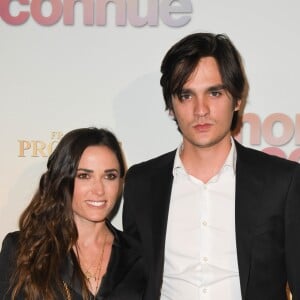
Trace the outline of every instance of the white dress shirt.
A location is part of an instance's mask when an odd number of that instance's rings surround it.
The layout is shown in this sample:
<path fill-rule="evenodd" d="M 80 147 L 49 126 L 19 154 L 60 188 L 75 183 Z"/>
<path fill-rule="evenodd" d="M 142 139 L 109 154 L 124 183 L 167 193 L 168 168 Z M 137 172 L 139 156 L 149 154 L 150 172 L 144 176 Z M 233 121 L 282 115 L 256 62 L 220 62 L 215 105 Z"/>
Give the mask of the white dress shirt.
<path fill-rule="evenodd" d="M 205 184 L 201 181 L 187 173 L 181 161 L 179 154 L 179 147 L 176 154 L 173 171 L 174 179 L 171 196 L 166 237 L 164 270 L 161 294 L 161 300 L 241 300 L 241 295 L 237 257 L 235 231 L 235 174 L 236 152 L 233 141 L 231 150 L 220 172 Z"/>

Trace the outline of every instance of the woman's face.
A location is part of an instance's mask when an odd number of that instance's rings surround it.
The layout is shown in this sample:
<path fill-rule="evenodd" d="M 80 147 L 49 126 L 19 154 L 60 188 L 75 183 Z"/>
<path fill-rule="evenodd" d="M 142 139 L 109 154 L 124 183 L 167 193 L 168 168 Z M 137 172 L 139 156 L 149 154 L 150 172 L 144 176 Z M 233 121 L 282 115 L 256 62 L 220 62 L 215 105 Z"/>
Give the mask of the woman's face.
<path fill-rule="evenodd" d="M 102 146 L 90 146 L 85 149 L 80 159 L 74 183 L 74 188 L 72 204 L 75 222 L 91 222 L 95 223 L 99 222 L 103 222 L 113 209 L 120 192 L 122 184 L 122 180 L 120 177 L 120 167 L 116 156 L 112 150 L 106 146 L 100 145 Z"/>

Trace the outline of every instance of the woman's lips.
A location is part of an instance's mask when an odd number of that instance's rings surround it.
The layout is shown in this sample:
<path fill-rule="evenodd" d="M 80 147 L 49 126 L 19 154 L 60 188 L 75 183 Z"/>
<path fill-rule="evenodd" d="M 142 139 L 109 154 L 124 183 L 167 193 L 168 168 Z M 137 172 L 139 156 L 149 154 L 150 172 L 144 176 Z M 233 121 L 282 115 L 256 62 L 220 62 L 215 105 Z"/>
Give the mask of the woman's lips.
<path fill-rule="evenodd" d="M 88 204 L 95 207 L 101 207 L 105 205 L 106 203 L 106 201 L 104 200 L 96 201 L 92 200 L 88 200 L 86 201 L 87 203 Z"/>

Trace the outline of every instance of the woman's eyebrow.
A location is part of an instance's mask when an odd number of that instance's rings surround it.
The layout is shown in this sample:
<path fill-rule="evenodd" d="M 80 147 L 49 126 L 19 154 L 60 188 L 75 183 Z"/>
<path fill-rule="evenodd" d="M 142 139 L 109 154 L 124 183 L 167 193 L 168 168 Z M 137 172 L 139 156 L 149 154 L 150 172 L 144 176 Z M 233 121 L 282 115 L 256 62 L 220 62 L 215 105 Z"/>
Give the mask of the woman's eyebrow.
<path fill-rule="evenodd" d="M 118 169 L 112 168 L 113 169 L 108 169 L 104 171 L 106 173 L 115 172 L 119 173 Z"/>
<path fill-rule="evenodd" d="M 83 168 L 78 168 L 77 171 L 83 171 L 88 173 L 92 173 L 94 171 L 89 169 Z"/>

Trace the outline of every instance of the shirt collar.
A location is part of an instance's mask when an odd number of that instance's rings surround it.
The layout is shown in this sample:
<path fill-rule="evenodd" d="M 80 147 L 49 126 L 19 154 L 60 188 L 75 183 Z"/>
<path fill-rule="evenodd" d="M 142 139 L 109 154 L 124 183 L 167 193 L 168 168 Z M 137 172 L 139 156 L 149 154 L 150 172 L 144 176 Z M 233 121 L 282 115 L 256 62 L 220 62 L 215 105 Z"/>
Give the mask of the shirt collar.
<path fill-rule="evenodd" d="M 237 159 L 236 148 L 235 143 L 233 138 L 231 136 L 231 148 L 229 153 L 220 172 L 228 168 L 231 168 L 233 171 L 235 175 L 236 172 L 236 157 Z M 181 160 L 180 156 L 183 146 L 182 142 L 178 147 L 176 151 L 173 168 L 173 175 L 174 177 L 177 173 L 178 172 L 184 172 L 182 173 L 188 174 L 187 173 Z"/>
<path fill-rule="evenodd" d="M 229 153 L 226 159 L 222 169 L 229 167 L 230 168 L 233 170 L 234 174 L 236 174 L 236 157 L 237 159 L 236 148 L 235 143 L 233 138 L 231 136 L 231 148 Z"/>

